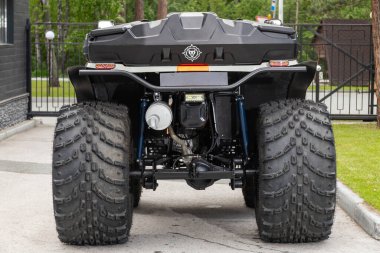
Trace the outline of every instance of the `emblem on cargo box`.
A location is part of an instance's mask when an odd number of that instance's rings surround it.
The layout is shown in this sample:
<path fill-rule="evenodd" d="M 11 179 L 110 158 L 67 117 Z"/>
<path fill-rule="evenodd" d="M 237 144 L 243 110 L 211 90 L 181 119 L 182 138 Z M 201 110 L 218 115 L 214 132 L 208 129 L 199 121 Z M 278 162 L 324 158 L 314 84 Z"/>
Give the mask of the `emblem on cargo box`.
<path fill-rule="evenodd" d="M 182 54 L 189 60 L 193 62 L 194 61 L 198 59 L 202 53 L 198 47 L 192 44 L 186 48 Z"/>

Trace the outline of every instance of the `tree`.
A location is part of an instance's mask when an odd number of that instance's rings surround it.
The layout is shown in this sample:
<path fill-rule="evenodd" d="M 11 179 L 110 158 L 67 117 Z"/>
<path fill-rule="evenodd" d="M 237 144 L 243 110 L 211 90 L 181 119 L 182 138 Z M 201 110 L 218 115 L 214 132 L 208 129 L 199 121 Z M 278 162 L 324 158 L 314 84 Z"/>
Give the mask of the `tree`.
<path fill-rule="evenodd" d="M 58 46 L 57 44 L 58 50 L 58 62 L 58 68 L 63 74 L 65 71 L 64 67 L 65 69 L 66 53 L 64 47 L 64 43 L 66 36 L 67 38 L 68 27 L 67 22 L 68 24 L 69 14 L 69 0 L 65 0 L 65 8 L 63 5 L 63 0 L 58 0 L 58 15 L 57 19 L 58 23 L 59 23 L 57 27 L 58 31 Z"/>
<path fill-rule="evenodd" d="M 135 0 L 135 20 L 143 20 L 144 18 L 144 0 Z"/>
<path fill-rule="evenodd" d="M 157 15 L 157 19 L 162 19 L 166 17 L 167 16 L 168 6 L 167 0 L 158 0 Z"/>
<path fill-rule="evenodd" d="M 377 101 L 377 119 L 378 127 L 380 127 L 380 12 L 380 7 L 379 0 L 372 0 L 372 21 L 373 39 L 374 49 L 375 71 L 375 82 Z"/>
<path fill-rule="evenodd" d="M 298 24 L 299 22 L 299 4 L 300 4 L 299 0 L 296 0 L 296 17 L 295 24 Z"/>
<path fill-rule="evenodd" d="M 32 44 L 33 46 L 34 44 L 35 56 L 35 61 L 37 66 L 40 66 L 42 61 L 41 56 L 40 36 L 41 32 L 39 26 L 34 26 L 32 31 L 30 32 L 34 33 L 31 35 L 34 36 L 34 40 Z M 42 15 L 40 5 L 40 1 L 38 0 L 32 0 L 30 3 L 30 15 L 32 19 L 33 22 L 37 22 L 42 20 Z"/>
<path fill-rule="evenodd" d="M 285 0 L 284 5 L 285 23 L 296 23 L 297 11 L 297 1 L 299 5 L 299 23 L 319 23 L 323 19 L 367 19 L 371 9 L 371 0 Z"/>

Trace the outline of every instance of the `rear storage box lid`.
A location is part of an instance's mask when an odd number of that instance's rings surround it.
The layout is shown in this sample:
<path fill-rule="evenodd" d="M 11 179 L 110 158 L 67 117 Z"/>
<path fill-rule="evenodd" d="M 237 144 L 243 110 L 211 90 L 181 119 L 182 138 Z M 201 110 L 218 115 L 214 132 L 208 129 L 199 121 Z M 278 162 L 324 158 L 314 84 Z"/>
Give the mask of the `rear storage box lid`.
<path fill-rule="evenodd" d="M 88 35 L 85 44 L 85 52 L 90 62 L 105 62 L 122 63 L 126 65 L 143 65 L 147 66 L 174 65 L 193 63 L 206 63 L 213 65 L 256 64 L 271 60 L 293 59 L 297 58 L 297 48 L 296 33 L 292 28 L 279 26 L 261 25 L 253 21 L 237 20 L 229 20 L 218 18 L 214 13 L 171 13 L 166 19 L 147 22 L 134 22 L 103 29 L 92 30 Z"/>

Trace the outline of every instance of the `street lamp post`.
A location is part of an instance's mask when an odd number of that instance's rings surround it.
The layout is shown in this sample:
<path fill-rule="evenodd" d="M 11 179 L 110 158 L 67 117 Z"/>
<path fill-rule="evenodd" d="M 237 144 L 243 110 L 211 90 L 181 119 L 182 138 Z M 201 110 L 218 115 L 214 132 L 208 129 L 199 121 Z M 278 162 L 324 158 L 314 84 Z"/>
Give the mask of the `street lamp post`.
<path fill-rule="evenodd" d="M 48 43 L 48 63 L 47 61 L 48 67 L 48 78 L 47 93 L 49 97 L 50 95 L 50 91 L 52 75 L 52 52 L 52 48 L 51 44 L 55 37 L 55 35 L 53 31 L 47 31 L 45 34 L 45 38 L 47 39 Z"/>
<path fill-rule="evenodd" d="M 279 0 L 279 19 L 283 24 L 284 22 L 284 18 L 283 14 L 284 10 L 283 0 Z"/>

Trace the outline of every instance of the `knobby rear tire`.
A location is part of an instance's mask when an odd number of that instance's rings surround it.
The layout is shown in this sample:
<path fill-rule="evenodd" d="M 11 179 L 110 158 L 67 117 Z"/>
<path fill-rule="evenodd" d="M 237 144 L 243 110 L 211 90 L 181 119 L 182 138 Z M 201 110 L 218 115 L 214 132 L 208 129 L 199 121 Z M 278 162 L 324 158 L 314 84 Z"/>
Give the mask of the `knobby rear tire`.
<path fill-rule="evenodd" d="M 101 245 L 122 243 L 127 241 L 132 222 L 133 200 L 130 190 L 129 174 L 131 151 L 130 122 L 127 109 L 125 106 L 96 102 L 67 106 L 61 109 L 55 132 L 53 158 L 53 191 L 54 213 L 59 239 L 65 243 L 79 245 Z"/>
<path fill-rule="evenodd" d="M 312 242 L 326 239 L 330 235 L 333 222 L 336 199 L 336 158 L 333 132 L 326 106 L 310 101 L 290 99 L 265 104 L 260 107 L 259 124 L 259 138 L 258 142 L 259 152 L 258 197 L 256 203 L 256 219 L 261 237 L 264 241 L 287 243 Z"/>

